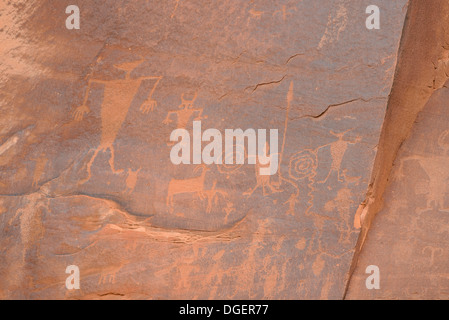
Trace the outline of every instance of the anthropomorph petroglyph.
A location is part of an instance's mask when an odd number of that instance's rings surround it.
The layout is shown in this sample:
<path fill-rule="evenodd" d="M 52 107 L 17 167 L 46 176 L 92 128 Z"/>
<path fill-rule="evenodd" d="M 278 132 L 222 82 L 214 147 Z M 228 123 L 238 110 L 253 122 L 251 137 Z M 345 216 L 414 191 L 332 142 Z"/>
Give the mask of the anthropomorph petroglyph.
<path fill-rule="evenodd" d="M 91 177 L 91 167 L 100 151 L 104 152 L 108 150 L 111 152 L 109 163 L 112 171 L 116 174 L 122 173 L 124 170 L 116 170 L 114 163 L 115 155 L 114 144 L 118 132 L 124 122 L 131 104 L 141 85 L 143 80 L 156 80 L 150 92 L 146 101 L 141 105 L 140 110 L 142 113 L 146 114 L 153 110 L 157 104 L 152 97 L 156 88 L 162 77 L 158 76 L 154 76 L 142 77 L 134 79 L 130 76 L 132 71 L 138 67 L 145 59 L 114 65 L 115 68 L 126 72 L 125 79 L 107 80 L 89 79 L 88 86 L 82 106 L 78 107 L 74 112 L 75 121 L 81 121 L 86 113 L 90 112 L 90 108 L 86 105 L 92 84 L 96 83 L 104 85 L 104 98 L 101 107 L 101 140 L 100 144 L 87 164 L 87 177 L 79 182 L 81 184 L 86 183 Z"/>
<path fill-rule="evenodd" d="M 295 205 L 298 200 L 299 194 L 299 189 L 295 182 L 289 178 L 282 175 L 281 168 L 283 158 L 283 154 L 285 149 L 287 138 L 289 115 L 294 94 L 294 84 L 291 80 L 286 101 L 287 103 L 282 144 L 280 153 L 276 152 L 277 148 L 273 153 L 266 142 L 263 152 L 269 159 L 266 165 L 256 160 L 256 186 L 244 193 L 244 195 L 251 196 L 257 189 L 261 188 L 264 196 L 277 193 L 283 192 L 283 184 L 289 185 L 295 189 L 295 191 L 286 203 L 289 203 L 289 213 L 294 214 Z M 276 158 L 278 158 L 277 170 L 278 180 L 274 181 L 273 177 L 260 175 L 261 169 L 265 169 L 271 165 Z M 251 158 L 251 155 L 247 156 Z"/>
<path fill-rule="evenodd" d="M 257 157 L 255 166 L 256 180 L 256 186 L 243 194 L 249 196 L 253 194 L 260 187 L 264 196 L 265 196 L 271 193 L 276 193 L 280 192 L 274 185 L 272 181 L 272 177 L 269 175 L 262 175 L 261 172 L 264 168 L 269 168 L 275 160 L 274 159 L 279 156 L 279 153 L 270 153 L 269 145 L 266 142 L 263 152 L 266 155 L 268 155 L 269 161 L 266 165 L 261 163 Z M 269 193 L 266 192 L 268 189 Z"/>
<path fill-rule="evenodd" d="M 193 106 L 195 101 L 197 97 L 197 93 L 196 92 L 191 100 L 186 99 L 184 94 L 182 94 L 181 99 L 181 103 L 178 108 L 180 110 L 172 111 L 168 112 L 166 119 L 162 122 L 165 124 L 168 124 L 172 122 L 171 118 L 172 114 L 177 116 L 177 129 L 186 129 L 188 123 L 192 116 L 196 113 L 198 114 L 194 120 L 199 120 L 203 119 L 202 115 L 203 109 L 201 108 L 194 108 Z"/>
<path fill-rule="evenodd" d="M 201 193 L 200 192 L 200 197 L 206 199 L 207 201 L 207 206 L 206 211 L 207 213 L 211 213 L 213 205 L 218 206 L 219 204 L 220 198 L 224 199 L 228 196 L 227 192 L 224 191 L 216 188 L 217 181 L 214 181 L 212 188 L 210 190 L 206 190 Z"/>
<path fill-rule="evenodd" d="M 330 145 L 330 151 L 332 159 L 332 162 L 330 170 L 327 176 L 324 180 L 318 183 L 326 183 L 333 171 L 337 173 L 338 181 L 342 182 L 343 181 L 340 177 L 341 173 L 341 166 L 343 158 L 350 144 L 356 144 L 360 142 L 361 138 L 357 137 L 354 142 L 348 141 L 344 139 L 345 134 L 353 129 L 348 130 L 340 133 L 336 133 L 332 131 L 330 133 L 339 139 L 332 143 L 322 146 L 317 149 L 318 150 Z"/>

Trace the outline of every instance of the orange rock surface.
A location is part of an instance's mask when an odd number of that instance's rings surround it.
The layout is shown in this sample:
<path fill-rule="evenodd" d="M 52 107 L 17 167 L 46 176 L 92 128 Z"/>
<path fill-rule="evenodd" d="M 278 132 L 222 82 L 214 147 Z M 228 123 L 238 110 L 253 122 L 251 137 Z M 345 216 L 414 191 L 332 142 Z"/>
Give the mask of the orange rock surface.
<path fill-rule="evenodd" d="M 193 0 L 74 1 L 80 10 L 80 29 L 66 29 L 66 2 L 43 0 L 1 2 L 0 12 L 0 299 L 277 299 L 446 298 L 444 286 L 446 179 L 444 165 L 449 145 L 444 108 L 449 40 L 442 27 L 449 6 L 439 0 L 427 5 L 411 0 L 377 0 L 381 15 L 380 30 L 366 29 L 366 2 L 359 0 L 246 1 L 240 0 L 208 2 Z M 273 175 L 261 175 L 262 161 L 251 162 L 249 147 L 238 154 L 245 163 L 174 164 L 169 155 L 175 143 L 170 138 L 172 131 L 181 128 L 193 136 L 193 121 L 201 121 L 202 130 L 215 129 L 224 134 L 227 129 L 279 130 L 279 149 L 271 154 L 279 159 L 279 170 Z M 367 265 L 380 266 L 381 290 L 368 290 L 365 286 Z M 66 288 L 67 266 L 76 266 L 80 273 L 80 289 Z M 418 262 L 408 274 L 403 274 L 411 260 Z"/>

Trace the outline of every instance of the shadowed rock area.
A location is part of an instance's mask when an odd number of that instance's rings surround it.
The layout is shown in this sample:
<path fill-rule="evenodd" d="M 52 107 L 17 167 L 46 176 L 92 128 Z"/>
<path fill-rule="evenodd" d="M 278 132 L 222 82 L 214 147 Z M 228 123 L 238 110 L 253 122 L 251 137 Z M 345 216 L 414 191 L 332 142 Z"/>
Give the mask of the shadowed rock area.
<path fill-rule="evenodd" d="M 221 299 L 343 299 L 361 223 L 356 213 L 368 189 L 395 68 L 408 1 L 377 1 L 382 13 L 381 30 L 368 30 L 365 26 L 367 2 L 361 0 L 245 1 L 241 0 L 208 2 L 193 0 L 153 1 L 76 1 L 81 11 L 81 30 L 67 30 L 65 8 L 74 3 L 66 1 L 3 1 L 0 8 L 1 72 L 0 87 L 0 298 L 43 299 Z M 246 164 L 174 165 L 170 159 L 172 131 L 181 128 L 192 134 L 193 120 L 201 121 L 202 129 L 277 129 L 279 133 L 279 171 L 273 176 L 260 176 L 261 163 L 249 164 L 248 149 L 241 154 Z M 66 289 L 66 267 L 72 265 L 80 267 L 81 290 Z"/>

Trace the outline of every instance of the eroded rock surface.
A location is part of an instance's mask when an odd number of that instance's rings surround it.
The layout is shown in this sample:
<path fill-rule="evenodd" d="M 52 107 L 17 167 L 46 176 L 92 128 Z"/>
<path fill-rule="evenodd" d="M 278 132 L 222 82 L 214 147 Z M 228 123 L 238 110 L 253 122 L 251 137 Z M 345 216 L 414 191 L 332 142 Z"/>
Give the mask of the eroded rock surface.
<path fill-rule="evenodd" d="M 2 39 L 0 142 L 0 298 L 277 298 L 342 298 L 359 230 L 354 227 L 355 214 L 367 190 L 394 72 L 407 1 L 377 1 L 383 13 L 381 30 L 368 30 L 365 26 L 367 2 L 359 0 L 311 1 L 229 1 L 209 2 L 189 0 L 113 2 L 78 0 L 82 14 L 80 31 L 65 29 L 67 1 L 19 1 L 1 3 Z M 254 165 L 174 166 L 170 160 L 170 133 L 179 127 L 191 131 L 193 120 L 201 120 L 203 129 L 279 129 L 280 171 L 273 177 L 259 177 Z M 82 289 L 71 291 L 65 289 L 66 269 L 70 264 L 80 267 Z"/>
<path fill-rule="evenodd" d="M 444 260 L 447 252 L 444 245 L 448 234 L 444 232 L 445 218 L 445 199 L 447 195 L 447 176 L 445 172 L 445 152 L 447 120 L 445 113 L 446 82 L 448 78 L 449 36 L 444 27 L 449 18 L 449 5 L 445 0 L 426 3 L 419 1 L 410 1 L 406 24 L 404 28 L 396 73 L 380 140 L 367 200 L 363 213 L 363 225 L 350 273 L 354 275 L 350 281 L 346 298 L 351 299 L 372 298 L 395 299 L 448 299 Z M 370 266 L 378 267 L 381 281 L 377 290 L 368 290 L 366 284 L 371 278 Z M 442 260 L 437 261 L 438 255 Z"/>
<path fill-rule="evenodd" d="M 376 216 L 360 256 L 356 270 L 350 284 L 347 299 L 365 299 L 369 298 L 386 299 L 449 299 L 447 262 L 449 258 L 448 252 L 449 220 L 448 188 L 449 170 L 447 165 L 449 158 L 449 138 L 447 104 L 449 93 L 447 81 L 445 86 L 434 93 L 418 117 L 411 135 L 399 152 L 391 177 L 391 182 L 386 192 L 384 209 Z M 365 284 L 365 268 L 370 265 L 375 265 L 379 267 L 381 279 L 379 290 L 367 290 Z"/>

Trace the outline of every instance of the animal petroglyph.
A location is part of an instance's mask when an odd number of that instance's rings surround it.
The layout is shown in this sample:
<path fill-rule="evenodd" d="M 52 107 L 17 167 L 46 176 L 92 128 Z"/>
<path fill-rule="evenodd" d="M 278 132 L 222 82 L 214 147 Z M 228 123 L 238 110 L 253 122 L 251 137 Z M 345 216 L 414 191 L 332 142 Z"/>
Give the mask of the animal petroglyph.
<path fill-rule="evenodd" d="M 174 208 L 174 196 L 180 194 L 186 194 L 191 193 L 195 194 L 201 198 L 203 197 L 204 187 L 206 174 L 209 170 L 206 165 L 202 165 L 195 169 L 196 172 L 199 168 L 203 169 L 201 175 L 198 177 L 187 179 L 172 179 L 169 183 L 168 187 L 168 191 L 166 201 L 166 205 L 172 212 Z"/>
<path fill-rule="evenodd" d="M 93 83 L 104 84 L 104 98 L 101 108 L 101 119 L 102 123 L 101 132 L 101 140 L 100 144 L 87 164 L 87 178 L 80 181 L 80 185 L 86 183 L 91 177 L 91 168 L 100 151 L 105 152 L 109 150 L 111 154 L 109 162 L 110 167 L 113 173 L 120 174 L 124 170 L 116 170 L 114 163 L 115 155 L 114 144 L 118 132 L 124 122 L 131 104 L 141 85 L 143 80 L 155 80 L 155 84 L 150 92 L 146 101 L 141 105 L 140 110 L 142 113 L 146 114 L 153 110 L 157 104 L 152 97 L 157 86 L 162 77 L 156 76 L 140 77 L 133 80 L 130 76 L 131 72 L 141 64 L 144 60 L 133 61 L 135 62 L 126 62 L 118 65 L 114 65 L 115 68 L 126 72 L 125 79 L 113 80 L 105 80 L 89 79 L 88 86 L 82 106 L 78 107 L 74 112 L 75 121 L 81 121 L 86 113 L 90 112 L 90 108 L 86 105 L 91 87 Z"/>
<path fill-rule="evenodd" d="M 112 267 L 103 268 L 105 269 L 101 270 L 100 276 L 99 278 L 98 285 L 105 284 L 114 284 L 116 281 L 116 276 L 118 272 L 122 269 L 122 266 L 110 266 Z"/>

